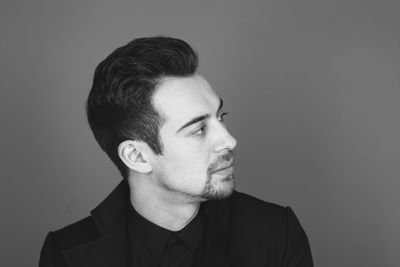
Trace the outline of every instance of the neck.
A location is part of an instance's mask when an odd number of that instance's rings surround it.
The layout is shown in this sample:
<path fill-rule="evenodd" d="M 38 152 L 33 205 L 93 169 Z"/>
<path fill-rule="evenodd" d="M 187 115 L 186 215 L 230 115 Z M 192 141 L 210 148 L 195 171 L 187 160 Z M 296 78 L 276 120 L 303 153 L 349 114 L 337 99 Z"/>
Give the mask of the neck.
<path fill-rule="evenodd" d="M 128 178 L 130 191 L 130 200 L 132 205 L 139 214 L 148 220 L 157 225 L 171 231 L 178 231 L 182 229 L 195 217 L 199 210 L 200 206 L 200 202 L 189 201 L 180 196 L 175 193 L 158 186 L 151 182 L 151 178 L 138 176 Z"/>

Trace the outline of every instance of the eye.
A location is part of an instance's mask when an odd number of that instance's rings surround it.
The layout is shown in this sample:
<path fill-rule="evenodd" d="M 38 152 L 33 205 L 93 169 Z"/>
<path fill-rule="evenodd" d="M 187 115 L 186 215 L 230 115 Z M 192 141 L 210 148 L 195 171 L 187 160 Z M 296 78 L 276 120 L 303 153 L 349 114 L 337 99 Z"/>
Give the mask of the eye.
<path fill-rule="evenodd" d="M 224 116 L 228 114 L 228 112 L 224 112 L 220 114 L 218 118 L 219 121 L 224 122 Z"/>
<path fill-rule="evenodd" d="M 207 130 L 207 125 L 203 124 L 205 125 L 203 125 L 199 128 L 193 132 L 192 131 L 192 135 L 199 136 L 204 136 Z"/>

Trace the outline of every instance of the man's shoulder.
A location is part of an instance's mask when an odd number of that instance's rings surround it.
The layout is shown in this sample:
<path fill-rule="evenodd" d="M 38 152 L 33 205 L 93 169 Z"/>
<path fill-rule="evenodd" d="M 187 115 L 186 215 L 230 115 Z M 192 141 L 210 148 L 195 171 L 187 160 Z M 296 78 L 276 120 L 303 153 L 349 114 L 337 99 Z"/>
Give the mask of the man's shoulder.
<path fill-rule="evenodd" d="M 285 208 L 281 205 L 263 200 L 259 198 L 249 194 L 235 190 L 231 197 L 230 198 L 231 201 L 235 201 L 237 203 L 235 204 L 246 205 L 251 205 L 257 208 L 262 209 L 269 209 L 273 211 L 281 210 Z"/>
<path fill-rule="evenodd" d="M 230 217 L 237 225 L 241 225 L 249 227 L 254 230 L 257 229 L 263 229 L 273 231 L 284 230 L 288 215 L 291 211 L 291 209 L 280 205 L 262 200 L 258 198 L 242 192 L 235 191 L 227 201 L 230 213 Z"/>
<path fill-rule="evenodd" d="M 265 247 L 275 248 L 279 250 L 283 250 L 289 232 L 295 233 L 294 240 L 302 240 L 304 235 L 303 231 L 295 215 L 290 207 L 285 207 L 280 205 L 265 201 L 245 193 L 236 191 L 228 198 L 216 203 L 216 208 L 214 213 L 214 220 L 217 222 L 218 230 L 225 233 L 235 244 L 246 244 L 249 250 L 256 249 L 254 245 L 261 244 Z M 261 242 L 253 242 L 258 239 Z"/>
<path fill-rule="evenodd" d="M 280 216 L 286 212 L 286 208 L 280 205 L 262 200 L 256 197 L 243 192 L 235 191 L 229 199 L 229 203 L 236 212 L 241 213 L 241 215 L 245 215 L 245 214 L 249 215 L 258 216 L 268 216 L 268 218 Z"/>
<path fill-rule="evenodd" d="M 225 224 L 245 225 L 265 228 L 266 225 L 268 229 L 276 229 L 276 227 L 280 228 L 283 226 L 290 208 L 284 207 L 280 205 L 265 201 L 245 193 L 241 192 L 235 190 L 232 195 L 225 199 L 208 201 L 205 208 L 210 211 L 209 214 L 216 220 L 220 222 L 225 220 Z"/>

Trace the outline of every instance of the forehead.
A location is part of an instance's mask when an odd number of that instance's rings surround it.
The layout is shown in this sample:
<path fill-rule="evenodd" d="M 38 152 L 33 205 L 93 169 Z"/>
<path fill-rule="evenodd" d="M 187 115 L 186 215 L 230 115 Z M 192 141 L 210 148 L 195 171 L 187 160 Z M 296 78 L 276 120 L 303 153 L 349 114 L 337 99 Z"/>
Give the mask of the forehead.
<path fill-rule="evenodd" d="M 165 118 L 167 122 L 176 123 L 183 123 L 196 116 L 207 114 L 215 113 L 219 105 L 219 98 L 205 79 L 199 75 L 194 75 L 196 76 L 182 78 L 176 77 L 169 77 L 164 79 L 158 87 L 153 96 L 153 103 L 155 107 Z"/>

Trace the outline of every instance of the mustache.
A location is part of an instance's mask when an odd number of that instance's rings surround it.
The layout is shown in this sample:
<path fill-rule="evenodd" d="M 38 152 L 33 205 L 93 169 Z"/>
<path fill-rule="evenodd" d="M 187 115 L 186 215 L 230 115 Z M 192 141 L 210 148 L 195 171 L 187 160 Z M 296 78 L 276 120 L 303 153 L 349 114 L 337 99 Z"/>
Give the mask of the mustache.
<path fill-rule="evenodd" d="M 216 170 L 221 168 L 222 166 L 226 165 L 231 162 L 233 163 L 234 159 L 234 154 L 232 150 L 229 150 L 228 152 L 219 156 L 215 161 L 211 163 L 207 170 L 208 174 L 209 174 Z"/>

